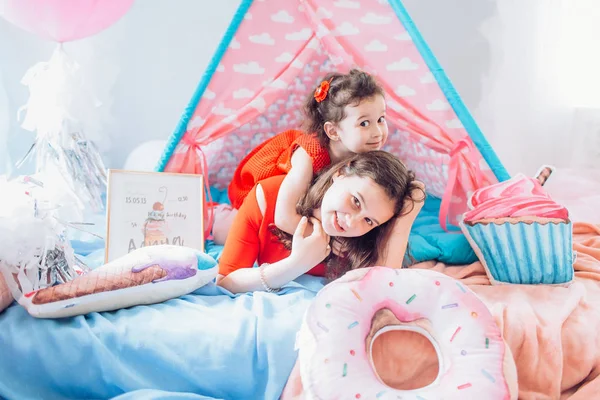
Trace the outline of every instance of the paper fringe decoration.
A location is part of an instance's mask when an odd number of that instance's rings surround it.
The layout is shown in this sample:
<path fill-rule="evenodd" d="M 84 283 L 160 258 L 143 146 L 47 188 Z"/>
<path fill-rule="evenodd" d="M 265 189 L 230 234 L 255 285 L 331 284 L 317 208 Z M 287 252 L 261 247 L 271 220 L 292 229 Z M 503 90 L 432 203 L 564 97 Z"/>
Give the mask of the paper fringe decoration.
<path fill-rule="evenodd" d="M 53 170 L 65 180 L 68 186 L 77 196 L 80 208 L 91 208 L 95 213 L 103 210 L 102 194 L 106 191 L 107 179 L 106 170 L 98 150 L 94 143 L 86 138 L 84 133 L 88 127 L 92 130 L 102 104 L 92 93 L 91 87 L 87 84 L 79 65 L 66 54 L 60 44 L 48 62 L 40 62 L 29 69 L 22 80 L 23 84 L 29 87 L 30 96 L 27 103 L 19 110 L 19 114 L 26 112 L 22 122 L 22 128 L 37 133 L 35 143 L 18 165 L 19 166 L 35 153 L 36 157 L 36 173 Z"/>
<path fill-rule="evenodd" d="M 34 178 L 26 177 L 8 182 L 0 182 L 0 191 L 3 197 L 3 206 L 0 211 L 0 270 L 12 292 L 13 297 L 17 300 L 28 293 L 57 284 L 68 282 L 89 271 L 88 266 L 76 257 L 66 237 L 66 227 L 57 216 L 61 208 L 45 198 L 46 191 L 43 187 L 43 183 Z"/>

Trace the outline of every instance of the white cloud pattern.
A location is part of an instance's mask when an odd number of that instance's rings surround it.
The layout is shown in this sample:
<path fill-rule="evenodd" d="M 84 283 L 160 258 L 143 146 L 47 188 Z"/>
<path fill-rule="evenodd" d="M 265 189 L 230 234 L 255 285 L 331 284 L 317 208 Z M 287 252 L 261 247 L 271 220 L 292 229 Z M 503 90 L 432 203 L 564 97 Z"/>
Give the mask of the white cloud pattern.
<path fill-rule="evenodd" d="M 339 0 L 335 2 L 334 1 L 334 6 L 338 8 L 343 8 L 356 9 L 360 8 L 360 2 L 356 1 L 346 0 Z"/>
<path fill-rule="evenodd" d="M 335 34 L 338 36 L 344 36 L 355 35 L 359 33 L 361 31 L 349 22 L 347 21 L 339 25 L 335 30 Z"/>
<path fill-rule="evenodd" d="M 226 108 L 222 105 L 224 104 L 220 104 L 218 105 L 212 109 L 212 113 L 216 115 L 228 116 L 234 113 L 234 110 L 232 109 Z"/>
<path fill-rule="evenodd" d="M 399 96 L 402 97 L 406 97 L 413 96 L 417 93 L 416 92 L 415 90 L 405 85 L 400 85 L 395 89 L 395 93 Z"/>
<path fill-rule="evenodd" d="M 252 43 L 267 45 L 271 45 L 271 46 L 275 44 L 275 40 L 271 37 L 269 33 L 260 33 L 262 34 L 250 36 L 249 39 Z"/>
<path fill-rule="evenodd" d="M 333 17 L 333 13 L 325 8 L 323 7 L 319 7 L 317 10 L 316 14 L 317 18 L 322 19 L 329 19 Z"/>
<path fill-rule="evenodd" d="M 276 58 L 275 61 L 279 63 L 287 63 L 293 60 L 293 55 L 287 52 L 284 53 L 283 53 Z"/>
<path fill-rule="evenodd" d="M 392 22 L 392 17 L 390 16 L 380 15 L 370 12 L 363 16 L 360 21 L 365 24 L 370 24 L 381 25 L 388 24 Z"/>
<path fill-rule="evenodd" d="M 460 120 L 456 118 L 445 122 L 446 127 L 450 129 L 459 129 L 463 128 L 463 126 Z"/>
<path fill-rule="evenodd" d="M 264 112 L 266 109 L 266 101 L 261 97 L 257 97 L 257 98 L 253 100 L 250 104 L 250 106 L 256 109 L 260 112 Z"/>
<path fill-rule="evenodd" d="M 294 22 L 294 17 L 284 10 L 281 10 L 275 14 L 271 15 L 271 20 L 275 22 L 281 23 L 285 23 L 290 24 Z"/>
<path fill-rule="evenodd" d="M 263 74 L 266 70 L 260 66 L 257 62 L 253 61 L 251 62 L 239 64 L 234 64 L 233 68 L 235 72 L 246 74 Z"/>
<path fill-rule="evenodd" d="M 407 57 L 405 57 L 400 60 L 386 66 L 387 71 L 405 71 L 414 70 L 418 69 L 418 64 L 415 63 Z"/>
<path fill-rule="evenodd" d="M 437 81 L 436 80 L 433 74 L 434 73 L 428 72 L 420 78 L 420 82 L 425 84 L 429 83 L 433 83 Z"/>
<path fill-rule="evenodd" d="M 412 39 L 410 35 L 406 30 L 404 33 L 398 34 L 394 36 L 395 41 L 396 40 L 403 41 L 411 41 Z"/>
<path fill-rule="evenodd" d="M 304 28 L 300 31 L 286 34 L 285 37 L 286 40 L 295 41 L 305 40 L 309 39 L 312 34 L 312 30 L 309 28 Z"/>
<path fill-rule="evenodd" d="M 280 78 L 277 78 L 269 84 L 269 87 L 271 87 L 279 89 L 284 89 L 288 88 L 288 84 Z"/>
<path fill-rule="evenodd" d="M 253 97 L 254 93 L 250 90 L 246 88 L 242 88 L 238 90 L 235 90 L 233 93 L 233 97 L 234 99 L 251 98 Z"/>
<path fill-rule="evenodd" d="M 387 51 L 388 47 L 387 45 L 376 39 L 374 39 L 365 46 L 365 50 L 368 52 L 383 52 Z"/>
<path fill-rule="evenodd" d="M 436 99 L 436 100 L 426 106 L 428 110 L 433 111 L 442 111 L 450 109 L 450 105 L 445 101 L 438 99 Z"/>
<path fill-rule="evenodd" d="M 199 116 L 194 116 L 189 122 L 187 128 L 190 129 L 196 129 L 202 127 L 206 121 L 202 118 Z"/>
<path fill-rule="evenodd" d="M 214 99 L 216 98 L 216 94 L 210 90 L 208 89 L 206 89 L 203 94 L 202 97 L 208 99 Z"/>

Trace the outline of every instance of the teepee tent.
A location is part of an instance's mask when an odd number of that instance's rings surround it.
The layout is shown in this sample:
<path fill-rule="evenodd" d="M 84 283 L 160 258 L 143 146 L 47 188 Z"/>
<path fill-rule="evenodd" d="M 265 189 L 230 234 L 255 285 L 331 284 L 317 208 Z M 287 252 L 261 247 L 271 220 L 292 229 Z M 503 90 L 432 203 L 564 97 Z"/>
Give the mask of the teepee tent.
<path fill-rule="evenodd" d="M 255 146 L 276 133 L 300 127 L 302 123 L 302 103 L 324 75 L 332 71 L 347 71 L 354 66 L 373 74 L 386 92 L 387 114 L 390 136 L 384 149 L 398 155 L 427 187 L 428 194 L 441 199 L 439 217 L 441 226 L 445 229 L 447 222 L 455 225 L 467 206 L 467 199 L 475 189 L 510 178 L 415 26 L 400 0 L 273 0 L 243 0 L 169 141 L 157 167 L 157 171 L 205 174 L 211 186 L 226 188 L 238 162 Z"/>

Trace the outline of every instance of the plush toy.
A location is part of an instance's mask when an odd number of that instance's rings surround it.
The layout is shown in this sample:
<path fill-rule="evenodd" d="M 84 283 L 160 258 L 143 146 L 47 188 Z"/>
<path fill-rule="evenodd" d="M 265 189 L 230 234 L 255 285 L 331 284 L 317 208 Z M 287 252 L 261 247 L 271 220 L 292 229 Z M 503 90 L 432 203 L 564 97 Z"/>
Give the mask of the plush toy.
<path fill-rule="evenodd" d="M 98 268 L 91 270 L 75 255 L 66 234 L 69 216 L 60 214 L 63 209 L 56 198 L 63 203 L 76 198 L 65 195 L 61 199 L 54 193 L 49 193 L 43 182 L 33 177 L 24 177 L 8 182 L 0 182 L 0 191 L 6 201 L 0 212 L 0 273 L 3 278 L 0 282 L 0 310 L 9 305 L 13 298 L 33 316 L 51 318 L 65 317 L 93 312 L 106 311 L 143 304 L 157 303 L 192 292 L 215 278 L 217 274 L 217 264 L 213 258 L 192 248 L 164 245 L 143 247 Z M 67 206 L 66 211 L 74 209 Z"/>
<path fill-rule="evenodd" d="M 351 271 L 322 289 L 307 310 L 297 340 L 299 367 L 294 370 L 284 393 L 289 399 L 303 391 L 305 399 L 330 399 L 337 398 L 368 399 L 401 398 L 424 399 L 476 399 L 505 400 L 516 399 L 518 391 L 516 369 L 513 357 L 487 307 L 468 287 L 444 274 L 427 270 L 373 267 Z M 301 386 L 297 381 L 298 369 L 301 377 Z"/>
<path fill-rule="evenodd" d="M 481 188 L 474 192 L 468 203 L 470 210 L 466 212 L 460 226 L 471 246 L 486 270 L 492 284 L 553 284 L 562 285 L 570 283 L 574 278 L 572 239 L 572 225 L 567 208 L 553 200 L 542 186 L 550 175 L 553 169 L 546 167 L 541 169 L 536 178 L 528 177 L 522 174 L 517 174 L 509 180 Z"/>
<path fill-rule="evenodd" d="M 218 269 L 216 261 L 211 257 L 194 249 L 181 246 L 157 245 L 138 249 L 109 263 L 95 269 L 68 282 L 22 294 L 16 299 L 32 316 L 42 318 L 58 318 L 97 312 L 115 310 L 132 306 L 158 303 L 190 293 L 215 279 Z"/>

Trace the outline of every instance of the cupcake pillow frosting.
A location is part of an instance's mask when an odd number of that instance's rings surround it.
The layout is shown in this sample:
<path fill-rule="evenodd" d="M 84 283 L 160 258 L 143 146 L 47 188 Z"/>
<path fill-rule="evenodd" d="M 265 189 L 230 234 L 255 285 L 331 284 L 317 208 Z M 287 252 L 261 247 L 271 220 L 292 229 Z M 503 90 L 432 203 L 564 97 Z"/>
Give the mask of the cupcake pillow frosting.
<path fill-rule="evenodd" d="M 568 220 L 568 210 L 551 199 L 537 180 L 523 175 L 519 174 L 509 180 L 477 190 L 469 201 L 470 211 L 466 212 L 464 216 L 465 222 L 471 222 L 483 219 L 498 218 L 535 217 Z"/>

